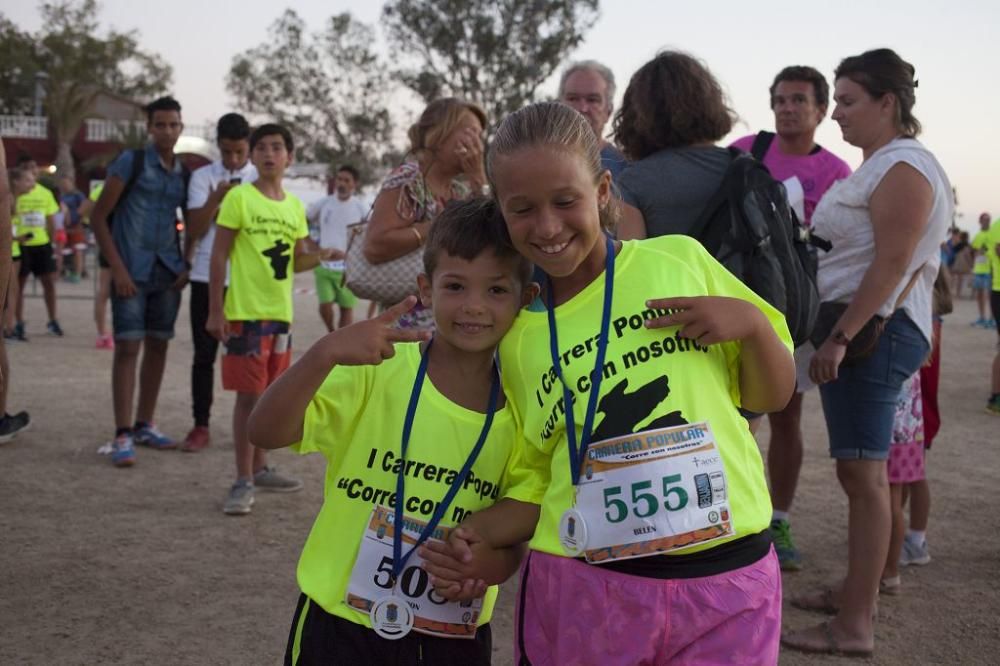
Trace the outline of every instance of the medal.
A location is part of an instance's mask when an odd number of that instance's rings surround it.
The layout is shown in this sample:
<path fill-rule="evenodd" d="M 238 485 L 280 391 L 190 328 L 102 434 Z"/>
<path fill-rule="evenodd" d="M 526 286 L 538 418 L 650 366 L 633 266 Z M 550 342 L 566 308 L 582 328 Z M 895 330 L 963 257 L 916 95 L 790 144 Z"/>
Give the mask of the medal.
<path fill-rule="evenodd" d="M 602 379 L 606 352 L 608 344 L 614 282 L 615 248 L 610 236 L 605 236 L 606 248 L 604 294 L 600 332 L 598 338 L 595 365 L 591 376 L 591 389 L 581 435 L 577 440 L 572 394 L 561 369 L 555 313 L 554 292 L 551 279 L 547 277 L 547 309 L 549 332 L 550 351 L 554 370 L 562 386 L 565 406 L 566 431 L 572 484 L 578 486 L 583 461 L 590 443 Z M 559 526 L 559 539 L 568 555 L 575 557 L 582 555 L 586 549 L 587 529 L 582 513 L 571 507 L 563 513 Z M 587 479 L 591 476 L 591 469 L 588 465 Z"/>
<path fill-rule="evenodd" d="M 579 557 L 585 552 L 587 543 L 587 526 L 582 514 L 574 508 L 564 511 L 559 524 L 559 538 L 562 545 L 567 554 L 573 557 Z"/>
<path fill-rule="evenodd" d="M 373 630 L 381 637 L 390 640 L 397 640 L 403 638 L 412 630 L 414 622 L 414 614 L 406 600 L 396 594 L 392 594 L 381 598 L 373 605 L 370 611 L 370 618 Z"/>

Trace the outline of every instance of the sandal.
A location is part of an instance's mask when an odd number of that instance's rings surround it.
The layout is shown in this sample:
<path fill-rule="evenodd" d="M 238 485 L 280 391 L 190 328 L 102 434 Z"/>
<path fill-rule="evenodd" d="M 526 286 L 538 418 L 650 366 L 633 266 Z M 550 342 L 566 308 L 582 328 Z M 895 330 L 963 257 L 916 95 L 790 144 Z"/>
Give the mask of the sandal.
<path fill-rule="evenodd" d="M 817 595 L 801 595 L 793 597 L 790 602 L 792 606 L 804 610 L 823 613 L 830 615 L 836 615 L 839 611 L 839 607 L 834 600 L 834 590 L 831 588 L 825 588 Z"/>
<path fill-rule="evenodd" d="M 839 656 L 867 658 L 873 655 L 873 649 L 844 648 L 837 640 L 832 631 L 830 621 L 826 621 L 816 627 L 792 632 L 782 635 L 781 644 L 786 647 L 805 653 L 814 654 L 825 654 Z"/>
<path fill-rule="evenodd" d="M 893 596 L 901 594 L 902 591 L 901 586 L 901 578 L 898 574 L 897 576 L 881 579 L 879 583 L 879 592 L 882 594 Z"/>
<path fill-rule="evenodd" d="M 803 610 L 822 613 L 829 615 L 836 615 L 840 612 L 840 607 L 835 601 L 835 591 L 831 588 L 825 588 L 817 595 L 801 595 L 794 597 L 790 600 L 790 604 L 794 607 Z M 872 617 L 876 619 L 878 611 L 877 601 L 872 610 Z M 898 584 L 895 592 L 887 590 L 886 594 L 894 594 L 898 593 Z"/>

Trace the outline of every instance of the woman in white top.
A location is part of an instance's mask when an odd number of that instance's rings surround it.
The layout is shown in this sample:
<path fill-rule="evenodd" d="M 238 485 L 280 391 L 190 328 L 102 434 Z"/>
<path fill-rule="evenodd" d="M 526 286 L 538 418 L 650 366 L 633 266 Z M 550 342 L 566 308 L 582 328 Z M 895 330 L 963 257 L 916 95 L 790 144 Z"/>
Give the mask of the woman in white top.
<path fill-rule="evenodd" d="M 834 119 L 840 126 L 845 140 L 863 151 L 864 162 L 849 178 L 836 184 L 825 195 L 813 214 L 813 230 L 833 244 L 832 250 L 820 257 L 818 281 L 821 301 L 842 303 L 848 306 L 812 359 L 809 375 L 819 386 L 829 434 L 831 457 L 836 459 L 837 476 L 849 500 L 847 575 L 841 584 L 792 600 L 795 606 L 836 614 L 828 623 L 784 635 L 783 644 L 803 651 L 870 654 L 874 647 L 873 616 L 881 572 L 888 552 L 891 521 L 886 465 L 891 438 L 895 403 L 903 382 L 918 370 L 931 347 L 931 292 L 940 261 L 939 247 L 952 217 L 952 191 L 947 177 L 933 155 L 916 138 L 921 126 L 912 113 L 915 97 L 914 68 L 889 49 L 879 49 L 843 60 L 835 72 Z M 887 325 L 872 356 L 849 365 L 843 364 L 847 345 L 874 314 L 887 318 Z"/>

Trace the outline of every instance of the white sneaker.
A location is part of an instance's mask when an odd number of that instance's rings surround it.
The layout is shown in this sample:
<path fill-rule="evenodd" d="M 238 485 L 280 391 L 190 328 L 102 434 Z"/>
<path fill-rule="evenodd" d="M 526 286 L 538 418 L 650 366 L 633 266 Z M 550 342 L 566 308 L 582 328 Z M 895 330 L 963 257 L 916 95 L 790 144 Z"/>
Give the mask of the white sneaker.
<path fill-rule="evenodd" d="M 237 480 L 233 485 L 230 490 L 223 508 L 224 513 L 228 515 L 244 515 L 249 514 L 254 503 L 254 487 L 252 483 L 244 480 Z"/>
<path fill-rule="evenodd" d="M 908 539 L 904 539 L 903 546 L 900 557 L 900 565 L 905 566 L 922 566 L 930 563 L 931 558 L 926 538 L 920 545 Z"/>

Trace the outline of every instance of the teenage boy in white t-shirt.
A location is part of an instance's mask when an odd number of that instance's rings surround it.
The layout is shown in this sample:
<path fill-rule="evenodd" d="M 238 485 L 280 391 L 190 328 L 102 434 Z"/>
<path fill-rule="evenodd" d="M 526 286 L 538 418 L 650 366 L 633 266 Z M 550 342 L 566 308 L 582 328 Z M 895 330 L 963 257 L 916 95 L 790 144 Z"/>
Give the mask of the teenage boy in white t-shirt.
<path fill-rule="evenodd" d="M 197 452 L 210 445 L 209 418 L 213 398 L 214 368 L 219 342 L 204 330 L 209 310 L 209 265 L 216 228 L 215 217 L 226 193 L 237 184 L 257 180 L 257 170 L 251 162 L 249 144 L 250 128 L 246 119 L 238 113 L 227 113 L 220 118 L 217 125 L 217 143 L 221 159 L 192 172 L 187 195 L 189 221 L 185 241 L 185 259 L 191 264 L 190 277 L 191 291 L 189 303 L 194 354 L 191 372 L 191 389 L 194 425 L 182 445 L 182 451 Z"/>
<path fill-rule="evenodd" d="M 347 244 L 347 226 L 361 221 L 367 215 L 367 208 L 354 194 L 359 178 L 358 170 L 349 165 L 344 165 L 337 170 L 335 181 L 336 193 L 311 204 L 307 210 L 307 217 L 311 228 L 318 228 L 318 241 L 321 248 L 331 252 L 331 259 L 324 261 L 314 269 L 315 282 L 319 303 L 319 311 L 328 331 L 334 331 L 334 302 L 341 308 L 337 328 L 342 328 L 353 323 L 353 309 L 358 299 L 347 287 L 343 280 L 344 260 Z"/>

